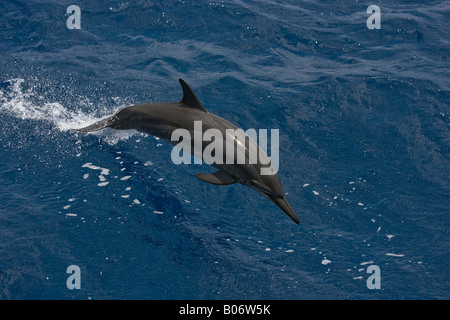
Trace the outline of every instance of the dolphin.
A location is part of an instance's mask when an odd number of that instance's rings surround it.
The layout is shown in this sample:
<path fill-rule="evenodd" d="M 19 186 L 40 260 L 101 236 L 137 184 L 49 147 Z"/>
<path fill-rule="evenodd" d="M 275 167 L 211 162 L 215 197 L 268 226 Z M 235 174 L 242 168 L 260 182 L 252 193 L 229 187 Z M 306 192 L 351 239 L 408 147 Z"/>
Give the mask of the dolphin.
<path fill-rule="evenodd" d="M 86 127 L 72 130 L 83 132 L 92 132 L 107 128 L 122 130 L 134 129 L 144 133 L 154 135 L 172 143 L 172 133 L 177 129 L 185 129 L 195 136 L 194 129 L 194 122 L 201 121 L 201 126 L 202 133 L 209 129 L 216 129 L 221 131 L 224 141 L 232 128 L 235 132 L 238 127 L 224 119 L 207 111 L 187 83 L 183 80 L 179 79 L 183 92 L 183 99 L 179 102 L 160 102 L 136 104 L 120 110 L 115 114 Z M 225 162 L 211 164 L 219 170 L 209 174 L 196 174 L 197 178 L 211 184 L 220 185 L 227 185 L 239 183 L 250 187 L 271 200 L 289 216 L 297 225 L 301 222 L 287 201 L 279 177 L 266 154 L 249 136 L 244 133 L 246 144 L 236 144 L 237 152 L 234 157 L 241 151 L 248 160 L 250 144 L 255 144 L 258 150 L 258 154 L 267 157 L 268 161 L 262 164 L 259 158 L 255 164 L 244 163 L 238 165 L 235 160 L 232 165 Z M 261 167 L 268 167 L 272 174 L 261 175 Z M 202 141 L 202 151 L 209 144 Z M 223 143 L 223 157 L 226 157 L 225 143 Z"/>

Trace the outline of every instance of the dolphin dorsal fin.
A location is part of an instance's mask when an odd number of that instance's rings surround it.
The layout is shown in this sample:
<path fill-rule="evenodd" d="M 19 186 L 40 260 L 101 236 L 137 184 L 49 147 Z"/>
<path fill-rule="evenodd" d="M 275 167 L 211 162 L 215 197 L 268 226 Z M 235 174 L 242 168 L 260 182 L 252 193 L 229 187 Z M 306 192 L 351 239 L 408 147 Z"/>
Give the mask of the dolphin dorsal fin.
<path fill-rule="evenodd" d="M 189 107 L 197 109 L 202 111 L 207 112 L 206 110 L 198 98 L 194 93 L 187 83 L 182 79 L 178 79 L 182 87 L 183 93 L 183 99 L 180 101 L 184 104 Z"/>

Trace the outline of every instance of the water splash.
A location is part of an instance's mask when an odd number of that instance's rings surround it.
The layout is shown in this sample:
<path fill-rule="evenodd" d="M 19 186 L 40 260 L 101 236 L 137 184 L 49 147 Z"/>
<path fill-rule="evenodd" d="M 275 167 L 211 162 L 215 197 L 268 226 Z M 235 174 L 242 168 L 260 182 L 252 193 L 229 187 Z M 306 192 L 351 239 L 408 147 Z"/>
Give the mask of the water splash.
<path fill-rule="evenodd" d="M 20 78 L 16 78 L 5 81 L 10 85 L 0 89 L 0 114 L 6 114 L 24 120 L 33 120 L 49 122 L 62 132 L 69 131 L 74 128 L 79 128 L 87 126 L 107 116 L 109 116 L 117 110 L 112 111 L 103 106 L 97 107 L 93 110 L 92 103 L 84 101 L 77 101 L 75 104 L 79 107 L 70 108 L 58 102 L 51 102 L 45 101 L 45 98 L 37 93 L 33 87 L 26 89 L 24 87 L 25 80 Z M 124 131 L 118 131 L 106 130 L 101 132 L 89 133 L 103 138 L 108 144 L 113 145 L 121 140 L 125 140 L 138 133 L 134 130 Z M 122 108 L 127 104 L 116 101 Z"/>

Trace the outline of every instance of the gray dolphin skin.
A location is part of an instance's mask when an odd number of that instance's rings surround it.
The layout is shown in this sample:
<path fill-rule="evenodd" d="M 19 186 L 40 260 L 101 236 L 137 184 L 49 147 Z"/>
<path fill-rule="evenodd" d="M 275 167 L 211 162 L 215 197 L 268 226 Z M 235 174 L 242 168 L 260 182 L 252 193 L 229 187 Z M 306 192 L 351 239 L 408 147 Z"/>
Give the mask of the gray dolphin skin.
<path fill-rule="evenodd" d="M 179 79 L 183 92 L 183 99 L 179 102 L 159 102 L 138 104 L 124 108 L 112 116 L 86 127 L 72 130 L 83 132 L 97 131 L 108 127 L 119 130 L 135 129 L 141 132 L 159 137 L 171 143 L 176 144 L 171 140 L 173 131 L 180 128 L 185 129 L 194 137 L 194 121 L 201 121 L 202 127 L 202 133 L 209 129 L 217 129 L 222 133 L 224 150 L 221 156 L 226 157 L 225 141 L 230 132 L 226 129 L 240 129 L 226 120 L 207 111 L 192 90 L 183 79 Z M 271 175 L 260 175 L 261 168 L 273 168 L 271 163 L 261 164 L 259 158 L 256 164 L 250 164 L 246 160 L 244 165 L 234 161 L 232 165 L 224 161 L 220 164 L 211 164 L 219 170 L 214 173 L 208 174 L 196 174 L 198 178 L 206 182 L 217 185 L 225 185 L 240 183 L 250 187 L 268 198 L 280 208 L 296 223 L 301 222 L 287 201 L 278 175 L 274 169 Z M 249 144 L 256 143 L 246 135 L 247 139 L 245 145 L 237 143 L 235 147 L 245 154 L 247 160 L 249 156 Z M 202 152 L 210 142 L 202 142 Z M 258 152 L 267 156 L 263 150 L 258 146 Z M 234 153 L 235 159 L 239 151 Z M 236 140 L 236 136 L 230 138 Z"/>

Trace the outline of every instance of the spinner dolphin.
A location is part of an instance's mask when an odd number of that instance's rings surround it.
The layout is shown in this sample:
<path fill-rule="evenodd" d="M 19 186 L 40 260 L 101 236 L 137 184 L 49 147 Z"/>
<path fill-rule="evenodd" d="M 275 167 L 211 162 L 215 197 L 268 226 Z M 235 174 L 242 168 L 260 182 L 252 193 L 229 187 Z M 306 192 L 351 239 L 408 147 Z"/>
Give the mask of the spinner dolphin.
<path fill-rule="evenodd" d="M 184 129 L 194 135 L 195 122 L 201 121 L 203 133 L 209 129 L 215 129 L 220 131 L 224 140 L 228 138 L 234 139 L 236 137 L 229 137 L 231 129 L 235 130 L 239 128 L 228 121 L 207 111 L 192 90 L 184 80 L 179 79 L 183 92 L 183 99 L 179 102 L 159 102 L 138 104 L 124 108 L 111 116 L 86 127 L 74 130 L 82 132 L 88 132 L 97 131 L 108 127 L 119 130 L 133 129 L 159 137 L 172 143 L 172 133 L 177 129 Z M 226 161 L 211 164 L 219 170 L 210 174 L 196 174 L 198 178 L 206 182 L 217 185 L 226 185 L 239 183 L 250 187 L 268 198 L 286 213 L 296 224 L 300 223 L 299 219 L 287 201 L 278 175 L 270 163 L 262 163 L 258 160 L 254 163 L 240 163 L 235 160 L 232 164 Z M 258 149 L 258 154 L 268 157 L 264 151 L 249 136 L 245 135 L 249 142 L 245 144 L 236 143 L 237 152 L 233 155 L 244 154 L 247 159 L 250 151 L 249 144 L 254 144 Z M 227 150 L 224 146 L 219 157 L 227 158 Z M 268 168 L 271 173 L 262 175 L 260 170 L 264 167 Z M 207 147 L 208 143 L 202 142 L 202 151 Z M 225 140 L 223 146 L 227 145 Z"/>

